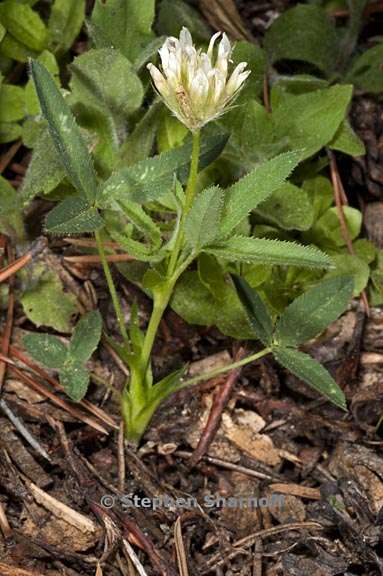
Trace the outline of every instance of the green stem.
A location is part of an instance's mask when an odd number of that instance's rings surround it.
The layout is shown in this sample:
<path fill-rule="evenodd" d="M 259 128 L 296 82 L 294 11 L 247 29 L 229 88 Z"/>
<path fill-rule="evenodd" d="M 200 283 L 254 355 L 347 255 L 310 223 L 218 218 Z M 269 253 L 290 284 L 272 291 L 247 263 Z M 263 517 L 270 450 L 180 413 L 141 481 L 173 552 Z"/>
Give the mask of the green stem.
<path fill-rule="evenodd" d="M 177 265 L 179 254 L 182 248 L 184 236 L 183 230 L 185 218 L 192 206 L 195 195 L 198 172 L 200 145 L 200 131 L 195 131 L 192 136 L 192 153 L 190 169 L 188 181 L 185 193 L 185 201 L 177 238 L 175 244 L 169 263 L 168 274 L 173 275 Z"/>
<path fill-rule="evenodd" d="M 217 376 L 224 373 L 240 367 L 255 361 L 270 353 L 272 349 L 268 347 L 260 351 L 231 364 L 210 371 L 196 376 L 183 382 L 181 387 L 184 388 L 193 385 L 199 382 L 204 380 L 208 380 Z"/>
<path fill-rule="evenodd" d="M 116 289 L 114 283 L 108 262 L 106 257 L 104 248 L 100 232 L 96 230 L 95 236 L 97 247 L 105 276 L 118 322 L 121 334 L 123 338 L 125 343 L 128 347 L 130 346 L 127 331 L 125 325 L 124 318 L 122 310 Z"/>

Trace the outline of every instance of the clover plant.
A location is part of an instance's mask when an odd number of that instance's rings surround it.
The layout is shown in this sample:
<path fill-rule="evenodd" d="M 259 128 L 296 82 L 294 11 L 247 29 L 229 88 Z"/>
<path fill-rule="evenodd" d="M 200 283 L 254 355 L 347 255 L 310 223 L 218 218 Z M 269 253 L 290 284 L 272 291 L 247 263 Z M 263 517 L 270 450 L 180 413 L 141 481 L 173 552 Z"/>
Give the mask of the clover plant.
<path fill-rule="evenodd" d="M 68 96 L 64 97 L 51 75 L 40 61 L 31 60 L 30 68 L 39 103 L 59 162 L 53 165 L 67 178 L 74 190 L 49 212 L 45 224 L 47 233 L 59 235 L 94 234 L 120 330 L 118 341 L 104 330 L 104 336 L 130 370 L 121 397 L 121 409 L 128 441 L 135 445 L 139 442 L 159 404 L 177 390 L 272 354 L 278 362 L 319 391 L 337 406 L 345 408 L 345 396 L 328 372 L 310 356 L 297 348 L 316 335 L 346 309 L 353 292 L 353 279 L 346 275 L 325 277 L 318 285 L 318 280 L 332 265 L 331 257 L 311 244 L 309 236 L 304 244 L 277 237 L 253 234 L 247 220 L 258 206 L 272 217 L 276 210 L 264 207 L 278 191 L 295 196 L 295 185 L 287 179 L 300 168 L 299 163 L 317 151 L 316 138 L 290 132 L 295 147 L 273 154 L 280 144 L 275 136 L 263 142 L 269 151 L 251 159 L 233 183 L 219 185 L 206 176 L 220 161 L 225 150 L 235 156 L 235 137 L 231 143 L 231 127 L 224 114 L 229 110 L 248 111 L 258 114 L 264 130 L 271 118 L 264 118 L 254 101 L 234 100 L 254 73 L 243 60 L 232 66 L 232 46 L 224 33 L 216 47 L 219 34 L 213 35 L 206 52 L 195 48 L 189 31 L 185 27 L 178 38 L 168 37 L 160 49 L 161 67 L 147 65 L 159 97 L 178 120 L 179 145 L 165 146 L 159 155 L 141 158 L 133 143 L 140 133 L 141 144 L 150 129 L 159 101 L 154 101 L 129 135 L 124 146 L 131 151 L 107 168 L 108 151 L 98 152 L 96 164 L 89 150 L 92 144 L 76 122 Z M 206 309 L 206 323 L 219 324 L 219 304 L 233 312 L 232 319 L 226 317 L 225 333 L 237 333 L 242 322 L 240 336 L 259 340 L 264 347 L 235 363 L 192 378 L 187 378 L 187 367 L 183 367 L 159 381 L 155 380 L 152 369 L 152 351 L 162 317 L 169 304 L 176 310 L 182 300 L 192 308 L 198 301 L 198 278 L 209 288 L 218 306 Z M 98 66 L 89 51 L 73 68 L 72 92 L 89 91 L 93 109 L 101 121 L 107 108 L 109 120 L 104 129 L 115 131 L 116 139 L 124 124 L 124 113 L 131 113 L 142 101 L 142 84 L 134 80 L 133 70 L 115 50 L 100 46 L 97 50 Z M 94 349 L 100 336 L 100 317 L 95 313 L 80 321 L 67 348 L 56 337 L 39 334 L 27 337 L 24 344 L 34 357 L 58 371 L 62 383 L 72 398 L 78 400 L 85 394 L 88 377 L 84 364 Z M 254 288 L 249 275 L 264 277 L 266 268 L 276 266 L 288 274 L 304 268 L 318 274 L 313 286 L 277 315 Z M 126 321 L 107 258 L 110 238 L 136 260 L 123 271 L 152 298 L 153 308 L 145 330 L 139 325 L 137 309 L 132 303 L 130 322 Z M 339 120 L 321 127 L 330 141 L 342 119 L 351 94 L 348 86 L 333 86 L 324 94 L 316 94 L 318 110 L 323 104 L 323 98 L 340 103 Z M 107 93 L 99 77 L 101 68 L 108 74 L 119 73 L 113 93 Z M 290 102 L 282 93 L 274 108 L 288 119 Z M 133 87 L 130 102 L 123 101 L 125 79 Z M 102 26 L 101 2 L 93 19 L 94 25 Z M 154 38 L 140 35 L 150 54 Z M 145 59 L 137 50 L 134 56 L 140 67 Z M 302 99 L 302 111 L 308 105 Z M 92 66 L 85 66 L 86 56 Z"/>

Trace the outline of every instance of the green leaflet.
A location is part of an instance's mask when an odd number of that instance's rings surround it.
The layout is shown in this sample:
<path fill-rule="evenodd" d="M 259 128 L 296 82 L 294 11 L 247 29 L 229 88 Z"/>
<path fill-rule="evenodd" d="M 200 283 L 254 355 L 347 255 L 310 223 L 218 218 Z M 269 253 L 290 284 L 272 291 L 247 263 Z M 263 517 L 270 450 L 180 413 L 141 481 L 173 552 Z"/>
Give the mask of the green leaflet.
<path fill-rule="evenodd" d="M 23 339 L 23 343 L 26 349 L 35 360 L 47 367 L 58 371 L 60 381 L 68 396 L 74 401 L 79 401 L 85 396 L 89 382 L 89 371 L 84 365 L 89 359 L 97 347 L 101 336 L 102 326 L 102 318 L 98 311 L 89 311 L 79 321 L 74 330 L 68 346 L 64 345 L 56 336 L 44 334 L 28 334 Z"/>
<path fill-rule="evenodd" d="M 47 233 L 60 235 L 77 234 L 88 232 L 92 232 L 102 227 L 104 222 L 97 209 L 89 205 L 87 201 L 83 197 L 77 196 L 70 196 L 57 205 L 48 215 L 45 222 L 45 229 Z"/>
<path fill-rule="evenodd" d="M 46 326 L 53 328 L 60 332 L 68 332 L 70 329 L 70 321 L 73 315 L 78 312 L 76 300 L 73 294 L 64 292 L 62 284 L 58 276 L 52 271 L 45 271 L 42 265 L 38 265 L 33 268 L 33 275 L 29 282 L 29 286 L 24 292 L 20 299 L 24 312 L 30 321 L 34 323 L 37 327 Z"/>
<path fill-rule="evenodd" d="M 38 194 L 48 194 L 58 186 L 62 182 L 66 175 L 66 171 L 61 162 L 56 148 L 47 128 L 44 128 L 42 135 L 38 139 L 33 151 L 32 157 L 27 169 L 20 192 L 21 199 L 24 205 L 28 205 L 31 200 Z"/>
<path fill-rule="evenodd" d="M 91 157 L 70 109 L 46 68 L 36 61 L 31 61 L 31 73 L 33 78 L 43 114 L 48 122 L 50 132 L 62 163 L 65 168 L 69 178 L 77 190 L 87 198 L 89 202 L 93 201 L 96 195 L 98 185 Z"/>
<path fill-rule="evenodd" d="M 238 236 L 233 236 L 224 242 L 204 248 L 204 251 L 213 254 L 217 257 L 232 261 L 251 262 L 257 262 L 271 264 L 276 264 L 286 266 L 292 265 L 313 268 L 328 268 L 331 264 L 330 258 L 325 254 L 312 246 L 306 246 L 284 241 L 263 239 Z"/>
<path fill-rule="evenodd" d="M 49 38 L 49 47 L 57 54 L 63 54 L 69 50 L 80 32 L 85 16 L 85 0 L 54 0 L 51 10 L 48 26 Z"/>
<path fill-rule="evenodd" d="M 323 72 L 330 73 L 335 67 L 339 50 L 339 36 L 329 17 L 320 6 L 299 4 L 299 5 L 284 12 L 277 18 L 266 32 L 264 44 L 272 62 L 286 59 L 306 61 L 314 65 Z"/>
<path fill-rule="evenodd" d="M 187 242 L 191 248 L 197 250 L 213 242 L 219 235 L 219 226 L 224 200 L 224 192 L 219 187 L 215 186 L 206 189 L 197 196 L 192 207 L 185 220 L 185 237 Z"/>
<path fill-rule="evenodd" d="M 154 36 L 151 29 L 155 13 L 155 0 L 141 0 L 138 2 L 134 0 L 96 0 L 92 13 L 89 26 L 90 31 L 97 48 L 116 48 L 127 58 L 132 62 L 137 58 L 148 43 L 151 42 Z"/>
<path fill-rule="evenodd" d="M 364 155 L 366 152 L 365 147 L 363 142 L 352 129 L 348 120 L 346 118 L 341 124 L 338 129 L 334 137 L 329 144 L 330 149 L 338 150 L 353 157 Z"/>
<path fill-rule="evenodd" d="M 246 311 L 249 321 L 260 340 L 267 346 L 271 344 L 273 332 L 273 324 L 272 319 L 263 301 L 255 290 L 251 288 L 249 284 L 242 278 L 232 274 L 232 278 L 236 288 L 239 297 Z"/>
<path fill-rule="evenodd" d="M 14 122 L 23 119 L 26 113 L 25 106 L 25 93 L 23 88 L 7 84 L 3 84 L 0 88 L 0 122 Z"/>
<path fill-rule="evenodd" d="M 346 411 L 346 402 L 344 394 L 335 381 L 326 369 L 309 355 L 290 348 L 274 347 L 273 354 L 279 363 L 320 393 L 326 397 L 334 404 L 340 408 Z"/>
<path fill-rule="evenodd" d="M 97 347 L 101 336 L 102 326 L 102 319 L 100 313 L 95 310 L 89 312 L 80 319 L 75 328 L 70 342 L 69 353 L 75 360 L 82 363 L 88 360 Z"/>
<path fill-rule="evenodd" d="M 31 356 L 38 362 L 50 369 L 61 369 L 63 366 L 67 357 L 67 347 L 55 336 L 47 334 L 29 333 L 23 337 L 23 345 Z"/>
<path fill-rule="evenodd" d="M 66 393 L 72 400 L 78 402 L 85 396 L 89 383 L 89 373 L 87 369 L 81 366 L 76 365 L 73 361 L 69 360 L 60 372 L 59 374 L 60 382 L 64 388 Z"/>
<path fill-rule="evenodd" d="M 301 151 L 294 151 L 281 154 L 274 158 L 259 165 L 227 190 L 225 192 L 225 199 L 224 210 L 221 225 L 221 232 L 223 236 L 229 235 L 232 231 L 243 219 L 247 217 L 250 211 L 256 208 L 258 204 L 267 199 L 285 180 L 289 176 L 300 160 L 301 155 Z"/>
<path fill-rule="evenodd" d="M 224 334 L 237 339 L 255 339 L 254 331 L 242 306 L 233 285 L 229 282 L 222 282 L 222 294 L 217 298 L 213 291 L 202 283 L 197 271 L 187 271 L 180 278 L 176 285 L 171 301 L 171 308 L 188 323 L 206 326 L 216 326 Z"/>
<path fill-rule="evenodd" d="M 277 342 L 284 346 L 296 346 L 314 337 L 323 331 L 330 323 L 338 318 L 345 310 L 352 296 L 354 282 L 350 276 L 341 276 L 323 280 L 316 286 L 312 288 L 296 299 L 286 308 L 277 322 L 275 336 Z"/>
<path fill-rule="evenodd" d="M 383 77 L 381 68 L 383 57 L 383 43 L 380 43 L 366 51 L 355 59 L 346 77 L 348 81 L 354 83 L 359 88 L 367 92 L 376 93 L 381 93 L 383 90 Z"/>
<path fill-rule="evenodd" d="M 277 225 L 281 228 L 287 230 L 299 230 L 304 231 L 309 229 L 313 223 L 314 210 L 307 193 L 303 189 L 293 185 L 289 182 L 287 182 L 272 193 L 270 197 L 261 204 L 257 209 L 257 215 L 261 215 L 262 219 Z"/>
<path fill-rule="evenodd" d="M 41 51 L 46 47 L 47 35 L 47 30 L 44 23 L 36 11 L 26 4 L 15 2 L 11 0 L 6 0 L 0 4 L 0 21 L 8 32 L 11 38 L 28 48 L 37 52 Z"/>
<path fill-rule="evenodd" d="M 70 83 L 73 98 L 85 105 L 98 109 L 120 121 L 137 110 L 141 105 L 144 93 L 142 84 L 128 59 L 117 50 L 110 48 L 90 49 L 74 60 L 70 67 L 72 74 Z"/>

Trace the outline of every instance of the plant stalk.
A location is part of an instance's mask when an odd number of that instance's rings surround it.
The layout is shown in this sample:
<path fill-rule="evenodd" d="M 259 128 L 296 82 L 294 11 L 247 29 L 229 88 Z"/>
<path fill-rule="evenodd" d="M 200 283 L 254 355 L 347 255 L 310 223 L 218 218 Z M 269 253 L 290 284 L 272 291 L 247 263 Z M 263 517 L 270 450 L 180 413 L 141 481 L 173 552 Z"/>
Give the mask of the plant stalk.
<path fill-rule="evenodd" d="M 185 218 L 192 206 L 196 191 L 196 186 L 197 182 L 199 161 L 200 145 L 200 131 L 197 131 L 192 134 L 192 153 L 189 176 L 185 194 L 185 201 L 179 229 L 174 248 L 170 259 L 168 271 L 169 276 L 173 275 L 177 265 L 180 251 L 181 251 L 184 237 L 183 231 Z"/>
<path fill-rule="evenodd" d="M 269 346 L 260 351 L 244 358 L 236 362 L 227 365 L 196 376 L 187 380 L 182 383 L 182 388 L 188 387 L 197 383 L 204 380 L 208 380 L 218 376 L 224 373 L 240 367 L 255 361 L 270 353 L 272 350 Z"/>
<path fill-rule="evenodd" d="M 115 311 L 119 326 L 121 334 L 125 343 L 129 349 L 130 346 L 127 331 L 125 325 L 123 313 L 115 286 L 105 252 L 100 232 L 96 230 L 95 237 L 100 258 L 110 294 L 112 299 L 113 306 Z"/>

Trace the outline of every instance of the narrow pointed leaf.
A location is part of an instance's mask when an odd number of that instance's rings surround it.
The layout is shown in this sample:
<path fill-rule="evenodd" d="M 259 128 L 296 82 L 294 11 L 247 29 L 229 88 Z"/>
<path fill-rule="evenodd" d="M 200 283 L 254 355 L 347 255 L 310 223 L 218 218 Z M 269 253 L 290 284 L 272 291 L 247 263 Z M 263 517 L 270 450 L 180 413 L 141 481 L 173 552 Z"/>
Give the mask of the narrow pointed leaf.
<path fill-rule="evenodd" d="M 331 264 L 330 258 L 324 253 L 312 246 L 305 246 L 291 242 L 238 236 L 234 236 L 224 242 L 204 248 L 204 251 L 213 254 L 217 257 L 232 261 L 255 262 L 270 264 L 299 266 L 313 268 L 328 268 Z"/>
<path fill-rule="evenodd" d="M 271 343 L 273 332 L 273 326 L 272 319 L 263 301 L 255 290 L 242 278 L 233 274 L 232 277 L 233 281 L 242 304 L 244 307 L 251 325 L 254 329 L 256 334 L 265 345 L 269 345 Z"/>
<path fill-rule="evenodd" d="M 47 233 L 60 235 L 73 234 L 79 234 L 87 232 L 92 232 L 103 226 L 104 222 L 97 209 L 89 205 L 89 203 L 83 197 L 73 196 L 67 198 L 55 207 L 47 216 L 45 224 L 45 229 Z"/>
<path fill-rule="evenodd" d="M 293 349 L 278 347 L 273 349 L 273 354 L 280 364 L 286 368 L 296 376 L 308 384 L 313 388 L 326 397 L 334 404 L 340 408 L 346 411 L 346 400 L 343 392 L 326 369 L 309 355 Z"/>
<path fill-rule="evenodd" d="M 100 314 L 97 310 L 93 310 L 84 315 L 79 321 L 76 326 L 71 339 L 69 347 L 69 355 L 81 364 L 87 361 L 95 350 L 100 340 L 102 328 L 102 319 Z"/>
<path fill-rule="evenodd" d="M 193 248 L 202 247 L 214 241 L 219 233 L 219 224 L 223 203 L 223 191 L 216 186 L 203 190 L 197 197 L 190 211 L 187 215 L 185 222 L 185 235 L 187 243 Z"/>
<path fill-rule="evenodd" d="M 352 296 L 354 283 L 352 277 L 348 276 L 341 276 L 339 277 L 332 277 L 321 282 L 316 286 L 306 292 L 295 300 L 288 306 L 279 319 L 276 328 L 276 339 L 283 345 L 298 345 L 312 338 L 320 333 L 345 310 Z"/>
<path fill-rule="evenodd" d="M 42 364 L 48 368 L 58 370 L 62 368 L 67 357 L 67 348 L 55 335 L 32 333 L 24 336 L 23 340 L 23 344 L 28 353 L 32 356 L 33 359 Z"/>
<path fill-rule="evenodd" d="M 36 61 L 31 61 L 31 72 L 43 115 L 47 119 L 51 135 L 62 163 L 72 184 L 80 192 L 90 201 L 94 200 L 97 189 L 97 182 L 92 160 L 73 115 L 69 107 L 50 74 L 43 65 Z"/>
<path fill-rule="evenodd" d="M 225 200 L 224 213 L 221 225 L 221 231 L 223 235 L 227 235 L 254 209 L 271 195 L 273 191 L 280 187 L 298 164 L 302 155 L 302 151 L 293 151 L 281 154 L 259 165 L 227 190 L 225 192 Z"/>

